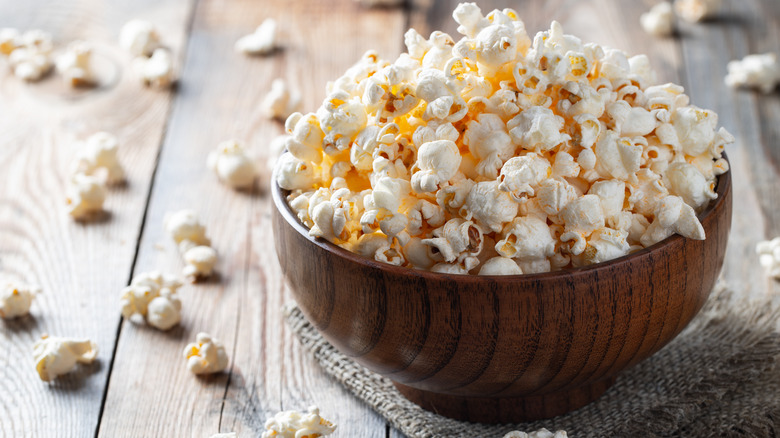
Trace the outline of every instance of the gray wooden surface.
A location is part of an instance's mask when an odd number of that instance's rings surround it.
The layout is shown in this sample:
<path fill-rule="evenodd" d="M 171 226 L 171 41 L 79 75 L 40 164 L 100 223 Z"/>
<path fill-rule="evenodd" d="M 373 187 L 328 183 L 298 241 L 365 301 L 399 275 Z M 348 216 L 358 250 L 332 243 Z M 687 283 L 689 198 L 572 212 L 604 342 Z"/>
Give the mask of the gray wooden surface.
<path fill-rule="evenodd" d="M 243 138 L 261 162 L 268 154 L 268 140 L 282 132 L 282 125 L 262 118 L 258 106 L 274 78 L 283 77 L 301 91 L 305 110 L 314 110 L 324 97 L 326 82 L 335 78 L 370 48 L 391 60 L 403 50 L 403 33 L 410 25 L 425 35 L 436 28 L 454 34 L 456 25 L 450 15 L 456 1 L 416 0 L 398 8 L 368 9 L 350 0 L 308 1 L 130 0 L 106 2 L 94 0 L 0 0 L 0 27 L 40 28 L 53 33 L 58 48 L 77 38 L 94 42 L 101 70 L 101 84 L 97 89 L 71 91 L 53 77 L 36 84 L 22 84 L 0 67 L 0 276 L 40 284 L 43 289 L 28 318 L 0 322 L 0 437 L 207 437 L 219 431 L 237 431 L 241 437 L 260 436 L 264 419 L 280 410 L 319 405 L 324 415 L 340 425 L 334 437 L 399 437 L 384 421 L 321 372 L 282 323 L 281 306 L 291 298 L 282 281 L 272 242 L 269 198 L 263 186 L 251 193 L 237 193 L 219 185 L 205 167 L 205 156 L 221 139 Z M 729 0 L 723 14 L 706 24 L 683 24 L 677 38 L 653 38 L 640 31 L 637 18 L 655 2 L 606 0 L 494 1 L 479 2 L 483 9 L 515 7 L 531 33 L 547 28 L 553 18 L 582 39 L 649 56 L 661 80 L 682 83 L 696 105 L 718 111 L 721 123 L 738 138 L 727 151 L 733 168 L 735 214 L 723 277 L 742 293 L 756 298 L 780 296 L 777 284 L 765 277 L 753 253 L 756 242 L 780 234 L 780 148 L 780 93 L 765 95 L 724 87 L 727 61 L 753 53 L 780 50 L 780 4 L 775 0 Z M 134 274 L 156 269 L 178 273 L 182 265 L 172 242 L 163 234 L 163 214 L 182 207 L 198 210 L 220 256 L 218 280 L 182 288 L 183 322 L 167 334 L 121 320 L 117 294 Z M 64 187 L 76 140 L 102 129 L 118 135 L 129 184 L 109 191 L 107 220 L 85 225 L 71 221 L 63 208 Z M 119 27 L 130 18 L 147 18 L 160 26 L 164 42 L 175 51 L 181 80 L 174 91 L 144 90 L 127 71 L 130 59 L 116 44 Z M 42 334 L 91 337 L 100 347 L 99 361 L 49 385 L 38 380 L 31 359 L 31 344 Z M 180 351 L 200 331 L 208 331 L 226 344 L 231 363 L 227 373 L 196 379 L 186 370 Z M 279 21 L 283 49 L 268 57 L 244 57 L 232 51 L 235 39 L 253 30 L 267 16 Z"/>

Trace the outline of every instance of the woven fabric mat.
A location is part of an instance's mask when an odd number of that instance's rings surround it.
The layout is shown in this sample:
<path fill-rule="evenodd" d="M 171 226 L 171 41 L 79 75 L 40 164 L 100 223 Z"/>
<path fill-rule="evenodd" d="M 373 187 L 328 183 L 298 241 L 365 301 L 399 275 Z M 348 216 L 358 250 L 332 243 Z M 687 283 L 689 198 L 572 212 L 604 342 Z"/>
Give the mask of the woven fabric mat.
<path fill-rule="evenodd" d="M 400 432 L 412 438 L 455 437 L 501 437 L 511 430 L 532 431 L 542 428 L 567 431 L 569 437 L 702 437 L 721 436 L 780 437 L 780 370 L 775 367 L 780 356 L 779 308 L 768 303 L 745 302 L 720 284 L 713 292 L 704 309 L 676 339 L 649 359 L 622 373 L 613 387 L 595 402 L 569 414 L 543 421 L 511 425 L 489 425 L 455 421 L 424 410 L 404 398 L 388 380 L 355 363 L 324 340 L 296 306 L 286 308 L 287 322 L 305 347 L 327 373 L 370 406 Z"/>

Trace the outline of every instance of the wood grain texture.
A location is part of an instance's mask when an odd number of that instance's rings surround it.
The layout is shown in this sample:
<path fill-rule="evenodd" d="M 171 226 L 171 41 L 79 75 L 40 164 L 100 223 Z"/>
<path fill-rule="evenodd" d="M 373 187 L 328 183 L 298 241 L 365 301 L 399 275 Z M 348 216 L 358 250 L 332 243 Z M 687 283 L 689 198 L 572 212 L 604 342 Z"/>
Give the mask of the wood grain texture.
<path fill-rule="evenodd" d="M 163 34 L 169 45 L 177 47 L 182 43 L 189 4 L 176 1 L 115 2 L 110 9 L 96 1 L 57 1 L 3 2 L 0 6 L 1 26 L 14 26 L 23 29 L 40 28 L 53 34 L 56 54 L 72 39 L 86 39 L 95 45 L 95 63 L 99 69 L 99 87 L 72 91 L 54 73 L 39 83 L 25 84 L 10 74 L 4 62 L 0 71 L 0 179 L 0 276 L 8 279 L 40 284 L 42 291 L 33 304 L 30 317 L 0 322 L 0 437 L 94 436 L 97 427 L 119 320 L 117 294 L 127 283 L 142 222 L 150 182 L 170 102 L 170 93 L 146 90 L 136 79 L 123 73 L 131 60 L 116 44 L 117 31 L 127 18 L 140 12 L 158 15 L 166 27 Z M 128 174 L 128 185 L 109 189 L 106 205 L 109 215 L 93 223 L 74 222 L 66 213 L 64 190 L 77 149 L 76 142 L 100 130 L 113 132 L 120 141 L 119 157 Z M 32 344 L 44 333 L 62 336 L 87 337 L 99 344 L 99 360 L 49 384 L 39 381 L 32 359 Z"/>
<path fill-rule="evenodd" d="M 201 437 L 221 431 L 236 431 L 242 436 L 260 436 L 265 419 L 284 409 L 304 410 L 310 405 L 320 405 L 324 416 L 338 424 L 337 436 L 385 437 L 385 422 L 329 379 L 301 349 L 282 322 L 282 304 L 290 298 L 284 291 L 279 267 L 275 259 L 270 222 L 271 204 L 261 188 L 253 193 L 237 193 L 219 184 L 206 167 L 206 155 L 222 140 L 233 137 L 246 140 L 256 156 L 265 158 L 269 140 L 281 132 L 282 124 L 265 119 L 258 109 L 274 78 L 283 77 L 304 96 L 304 108 L 313 112 L 325 96 L 325 82 L 336 78 L 371 47 L 392 58 L 400 52 L 400 39 L 386 40 L 387 31 L 400 36 L 404 14 L 394 10 L 369 11 L 348 0 L 323 4 L 302 1 L 271 4 L 249 1 L 226 4 L 216 1 L 199 2 L 192 25 L 186 60 L 149 207 L 148 223 L 141 241 L 136 273 L 158 268 L 177 273 L 182 267 L 173 244 L 161 230 L 164 213 L 182 208 L 197 209 L 220 256 L 218 281 L 183 288 L 183 324 L 166 334 L 125 322 L 122 328 L 100 435 Z M 181 353 L 184 345 L 200 331 L 210 332 L 225 344 L 232 362 L 229 372 L 198 379 L 187 371 Z M 253 30 L 266 17 L 274 17 L 280 24 L 282 49 L 267 57 L 246 57 L 233 51 L 234 41 Z"/>
<path fill-rule="evenodd" d="M 513 422 L 548 418 L 580 407 L 600 396 L 619 372 L 650 356 L 674 338 L 703 306 L 722 268 L 731 221 L 731 179 L 728 173 L 720 177 L 717 192 L 719 197 L 699 216 L 708 239 L 699 242 L 676 235 L 634 254 L 587 267 L 542 274 L 488 277 L 447 275 L 398 267 L 366 259 L 323 240 L 313 238 L 288 207 L 283 192 L 274 185 L 274 225 L 276 249 L 285 276 L 302 311 L 330 343 L 362 365 L 393 380 L 409 399 L 432 411 L 463 420 L 486 422 Z"/>

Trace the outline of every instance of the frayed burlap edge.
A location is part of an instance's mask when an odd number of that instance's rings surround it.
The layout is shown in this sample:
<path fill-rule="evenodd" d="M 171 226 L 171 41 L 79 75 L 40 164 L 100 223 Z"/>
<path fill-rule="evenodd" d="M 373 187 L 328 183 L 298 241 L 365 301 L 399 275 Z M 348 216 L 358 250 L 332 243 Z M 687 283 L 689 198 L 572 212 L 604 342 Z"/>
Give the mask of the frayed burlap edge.
<path fill-rule="evenodd" d="M 549 420 L 513 425 L 488 425 L 456 421 L 424 410 L 404 398 L 388 380 L 360 366 L 327 343 L 295 305 L 289 306 L 285 311 L 287 322 L 300 341 L 324 370 L 383 417 L 400 432 L 412 438 L 457 437 L 501 437 L 510 430 L 564 429 L 573 437 L 658 437 L 665 436 L 698 437 L 721 436 L 770 437 L 780 435 L 780 376 L 775 367 L 780 351 L 780 334 L 777 326 L 780 309 L 765 302 L 744 302 L 722 285 L 718 285 L 702 311 L 676 339 L 649 359 L 622 374 L 615 385 L 599 400 L 577 411 Z"/>

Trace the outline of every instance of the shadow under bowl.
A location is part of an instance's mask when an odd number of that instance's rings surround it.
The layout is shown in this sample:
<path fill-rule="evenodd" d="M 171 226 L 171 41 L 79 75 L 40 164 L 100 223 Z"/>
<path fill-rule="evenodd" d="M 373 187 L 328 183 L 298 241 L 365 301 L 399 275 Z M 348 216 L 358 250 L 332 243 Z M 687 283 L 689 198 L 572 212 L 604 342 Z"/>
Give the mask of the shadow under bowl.
<path fill-rule="evenodd" d="M 556 272 L 513 276 L 475 276 L 442 274 L 388 265 L 361 257 L 324 240 L 311 237 L 286 203 L 285 194 L 274 181 L 272 191 L 275 207 L 273 215 L 274 237 L 280 265 L 302 311 L 329 343 L 361 365 L 392 380 L 403 395 L 424 408 L 460 420 L 497 423 L 527 421 L 548 418 L 580 408 L 604 394 L 620 372 L 651 356 L 678 335 L 701 309 L 713 287 L 723 264 L 731 220 L 731 178 L 728 172 L 718 178 L 717 197 L 699 216 L 707 237 L 702 242 L 675 235 L 645 249 L 608 262 Z"/>

